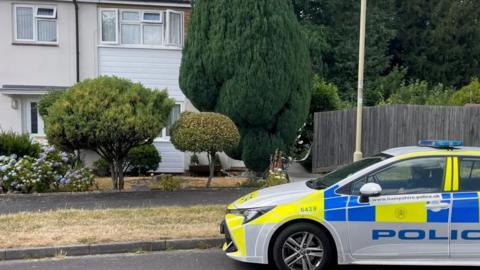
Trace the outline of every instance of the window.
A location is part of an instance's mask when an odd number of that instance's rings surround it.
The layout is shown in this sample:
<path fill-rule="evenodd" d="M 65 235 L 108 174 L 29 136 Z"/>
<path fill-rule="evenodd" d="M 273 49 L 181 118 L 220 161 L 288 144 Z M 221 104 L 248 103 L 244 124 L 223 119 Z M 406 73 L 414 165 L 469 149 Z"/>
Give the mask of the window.
<path fill-rule="evenodd" d="M 459 191 L 480 191 L 480 158 L 470 158 L 464 157 L 466 158 L 460 158 L 459 168 L 460 170 L 460 178 Z"/>
<path fill-rule="evenodd" d="M 101 13 L 101 20 L 102 24 L 101 31 L 102 33 L 101 38 L 103 43 L 116 43 L 117 41 L 117 14 L 116 10 L 102 10 Z"/>
<path fill-rule="evenodd" d="M 15 41 L 35 42 L 40 43 L 57 43 L 57 19 L 56 21 L 57 12 L 56 7 L 46 6 L 20 5 L 14 5 L 15 34 Z"/>
<path fill-rule="evenodd" d="M 168 42 L 170 45 L 174 45 L 181 46 L 182 42 L 182 30 L 183 24 L 182 15 L 180 12 L 170 11 L 171 10 L 167 11 L 168 31 Z"/>
<path fill-rule="evenodd" d="M 32 102 L 31 104 L 30 102 L 30 132 L 33 134 L 38 134 L 38 111 L 37 104 L 36 102 Z"/>
<path fill-rule="evenodd" d="M 102 43 L 107 44 L 117 44 L 139 46 L 145 45 L 150 46 L 161 46 L 166 45 L 178 47 L 182 47 L 183 37 L 183 13 L 171 11 L 151 11 L 129 10 L 103 9 L 100 11 L 101 15 Z M 165 16 L 169 18 L 164 22 Z M 117 36 L 120 36 L 118 43 Z"/>
<path fill-rule="evenodd" d="M 368 182 L 373 182 L 379 184 L 382 188 L 382 195 L 418 194 L 425 193 L 431 193 L 442 192 L 443 188 L 445 167 L 445 157 L 433 157 L 431 158 L 424 158 L 414 159 L 398 162 L 379 172 L 373 174 L 368 177 Z"/>
<path fill-rule="evenodd" d="M 179 119 L 182 111 L 182 108 L 180 104 L 176 104 L 172 109 L 168 118 L 166 127 L 163 129 L 161 134 L 160 137 L 167 140 L 170 138 L 171 133 L 171 129 L 176 121 Z"/>

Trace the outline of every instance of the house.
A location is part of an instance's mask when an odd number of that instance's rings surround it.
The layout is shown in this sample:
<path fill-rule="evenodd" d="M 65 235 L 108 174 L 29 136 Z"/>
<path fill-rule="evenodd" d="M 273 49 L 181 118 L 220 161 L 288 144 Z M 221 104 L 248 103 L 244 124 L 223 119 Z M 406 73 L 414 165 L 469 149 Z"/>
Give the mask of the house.
<path fill-rule="evenodd" d="M 39 141 L 45 141 L 43 121 L 38 112 L 38 102 L 42 95 L 50 91 L 61 91 L 83 79 L 104 75 L 114 75 L 141 82 L 148 87 L 160 89 L 167 88 L 170 96 L 175 99 L 176 105 L 172 111 L 168 126 L 164 129 L 154 143 L 161 153 L 162 159 L 159 172 L 182 173 L 188 164 L 188 158 L 185 153 L 176 150 L 169 141 L 170 128 L 182 111 L 194 109 L 180 90 L 178 80 L 183 45 L 190 16 L 191 0 L 144 0 L 140 1 L 128 0 L 49 0 L 43 1 L 1 0 L 0 8 L 0 129 L 31 134 L 32 138 Z"/>

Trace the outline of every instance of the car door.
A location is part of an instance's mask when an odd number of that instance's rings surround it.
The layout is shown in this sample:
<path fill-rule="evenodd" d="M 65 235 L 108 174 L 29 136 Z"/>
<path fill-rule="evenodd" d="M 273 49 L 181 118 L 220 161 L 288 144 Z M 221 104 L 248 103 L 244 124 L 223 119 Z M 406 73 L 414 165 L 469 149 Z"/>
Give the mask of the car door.
<path fill-rule="evenodd" d="M 473 259 L 478 260 L 480 257 L 480 214 L 479 203 L 480 181 L 480 157 L 456 157 L 454 160 L 454 167 L 456 172 L 453 183 L 453 190 L 457 192 L 453 193 L 451 225 L 451 257 L 454 259 Z"/>
<path fill-rule="evenodd" d="M 422 157 L 396 162 L 376 171 L 353 183 L 348 206 L 348 220 L 350 247 L 351 253 L 354 259 L 361 260 L 373 259 L 377 260 L 388 259 L 429 259 L 437 257 L 446 258 L 449 254 L 449 225 L 450 193 L 445 191 L 451 181 L 452 173 L 452 157 Z M 381 196 L 368 198 L 366 203 L 360 201 L 359 190 L 362 185 L 369 182 L 378 183 L 382 188 Z"/>

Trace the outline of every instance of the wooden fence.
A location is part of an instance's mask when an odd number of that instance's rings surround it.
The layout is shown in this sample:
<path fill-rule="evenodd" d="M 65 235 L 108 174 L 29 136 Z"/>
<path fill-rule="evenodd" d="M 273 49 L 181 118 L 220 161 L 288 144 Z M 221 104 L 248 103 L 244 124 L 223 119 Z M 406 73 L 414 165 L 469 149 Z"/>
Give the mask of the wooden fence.
<path fill-rule="evenodd" d="M 454 139 L 463 140 L 466 146 L 480 146 L 480 108 L 476 107 L 422 106 L 415 105 L 390 105 L 392 106 L 371 107 L 365 108 L 363 114 L 362 151 L 366 157 L 394 147 L 416 145 L 419 139 Z M 312 151 L 313 159 L 313 171 L 318 173 L 329 171 L 338 167 L 352 162 L 355 145 L 356 109 L 346 110 L 316 113 L 314 119 L 314 143 Z"/>

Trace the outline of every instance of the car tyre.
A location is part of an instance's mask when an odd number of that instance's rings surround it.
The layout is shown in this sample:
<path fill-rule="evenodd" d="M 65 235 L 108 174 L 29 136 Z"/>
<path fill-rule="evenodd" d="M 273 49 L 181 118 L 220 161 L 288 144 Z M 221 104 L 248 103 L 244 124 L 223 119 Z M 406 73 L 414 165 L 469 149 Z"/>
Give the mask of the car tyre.
<path fill-rule="evenodd" d="M 309 223 L 297 223 L 287 227 L 281 231 L 275 240 L 273 245 L 272 256 L 275 266 L 280 270 L 301 270 L 305 269 L 312 270 L 324 270 L 331 269 L 336 260 L 336 255 L 333 247 L 333 243 L 323 230 L 319 227 Z"/>

